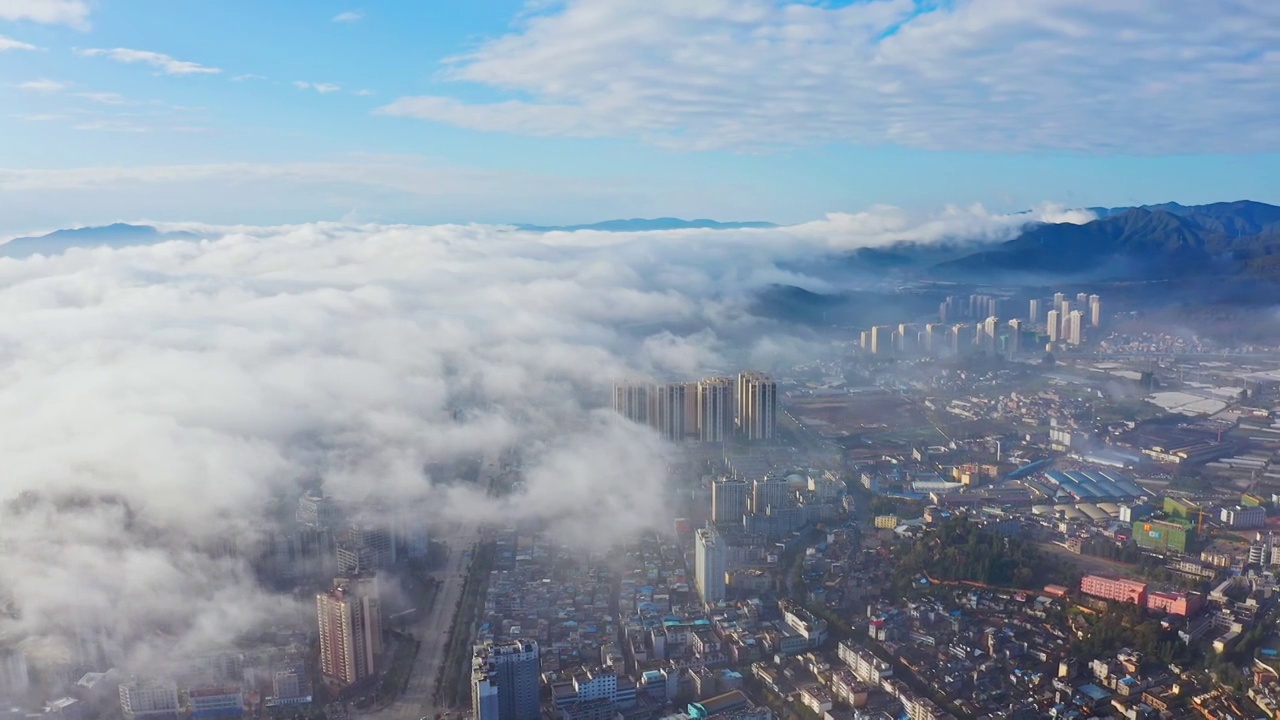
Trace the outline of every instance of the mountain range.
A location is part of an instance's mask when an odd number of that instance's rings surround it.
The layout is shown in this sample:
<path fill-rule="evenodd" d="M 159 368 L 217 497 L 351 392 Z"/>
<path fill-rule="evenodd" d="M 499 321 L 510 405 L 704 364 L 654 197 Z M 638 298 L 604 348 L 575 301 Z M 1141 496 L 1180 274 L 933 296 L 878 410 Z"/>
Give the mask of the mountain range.
<path fill-rule="evenodd" d="M 726 229 L 767 228 L 778 227 L 774 223 L 758 221 L 724 222 L 707 219 L 684 220 L 677 218 L 664 217 L 651 219 L 634 218 L 609 220 L 590 224 L 558 226 L 517 225 L 518 229 L 537 232 L 549 232 L 553 231 L 570 232 L 582 230 L 591 230 L 613 232 L 633 232 L 690 229 Z"/>
<path fill-rule="evenodd" d="M 49 256 L 58 255 L 72 248 L 121 247 L 155 244 L 173 240 L 186 240 L 199 239 L 197 235 L 183 231 L 163 232 L 152 226 L 117 223 L 108 226 L 76 228 L 59 230 L 41 236 L 16 238 L 0 245 L 0 257 L 24 258 L 39 254 Z"/>
<path fill-rule="evenodd" d="M 1084 282 L 1180 281 L 1195 278 L 1233 278 L 1256 281 L 1280 280 L 1280 207 L 1247 200 L 1194 206 L 1173 203 L 1123 208 L 1090 208 L 1098 218 L 1084 224 L 1031 224 L 1012 240 L 996 244 L 972 242 L 960 237 L 944 243 L 905 243 L 853 250 L 838 258 L 816 258 L 808 269 L 833 279 L 852 273 L 869 272 L 878 276 L 982 284 L 1040 284 L 1065 280 Z M 37 254 L 55 255 L 77 247 L 120 247 L 199 238 L 189 232 L 163 232 L 152 226 L 118 223 L 113 225 L 60 230 L 43 236 L 18 238 L 0 245 L 0 257 L 22 258 Z M 632 218 L 581 225 L 553 226 L 519 225 L 521 229 L 543 232 L 587 230 L 625 232 L 683 229 L 731 229 L 776 227 L 767 222 L 723 222 L 705 219 L 686 220 L 675 218 L 637 219 Z"/>
<path fill-rule="evenodd" d="M 1280 207 L 1249 201 L 1240 201 L 1187 207 L 1176 203 L 1130 208 L 1093 209 L 1100 217 L 1085 224 L 1041 224 L 1028 227 L 1015 239 L 956 258 L 941 259 L 929 269 L 929 276 L 966 281 L 1017 282 L 1022 277 L 1100 281 L 1168 280 L 1197 277 L 1219 277 L 1280 278 Z"/>

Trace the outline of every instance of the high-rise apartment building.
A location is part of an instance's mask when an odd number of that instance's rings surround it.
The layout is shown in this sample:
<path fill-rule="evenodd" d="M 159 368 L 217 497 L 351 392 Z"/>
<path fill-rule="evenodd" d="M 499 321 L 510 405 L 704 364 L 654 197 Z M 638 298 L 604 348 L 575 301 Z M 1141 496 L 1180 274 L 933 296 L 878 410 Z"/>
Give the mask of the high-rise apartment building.
<path fill-rule="evenodd" d="M 472 711 L 473 720 L 500 720 L 499 695 L 496 679 L 487 662 L 475 658 L 473 662 L 471 683 Z"/>
<path fill-rule="evenodd" d="M 1057 309 L 1047 312 L 1046 328 L 1050 342 L 1058 342 L 1061 338 L 1061 332 L 1062 324 L 1060 312 Z"/>
<path fill-rule="evenodd" d="M 1067 319 L 1067 326 L 1064 334 L 1067 344 L 1078 346 L 1082 344 L 1084 336 L 1084 313 L 1079 310 L 1072 310 Z"/>
<path fill-rule="evenodd" d="M 1024 322 L 1019 319 L 1014 319 L 1009 321 L 1009 337 L 1008 352 L 1012 355 L 1016 355 L 1020 353 L 1022 349 L 1022 337 L 1024 330 Z"/>
<path fill-rule="evenodd" d="M 350 527 L 336 548 L 337 568 L 341 575 L 352 575 L 371 572 L 388 568 L 398 560 L 397 548 L 391 532 L 387 529 L 366 524 L 355 524 Z"/>
<path fill-rule="evenodd" d="M 712 509 L 711 518 L 713 523 L 741 523 L 743 515 L 747 513 L 750 486 L 744 482 L 726 477 L 722 477 L 712 483 Z"/>
<path fill-rule="evenodd" d="M 870 329 L 871 339 L 871 353 L 874 355 L 886 355 L 890 353 L 892 349 L 892 328 L 889 326 L 875 326 Z"/>
<path fill-rule="evenodd" d="M 923 351 L 928 355 L 935 356 L 942 354 L 946 347 L 945 339 L 947 330 L 945 325 L 938 323 L 928 323 L 921 335 L 921 343 Z"/>
<path fill-rule="evenodd" d="M 730 377 L 712 377 L 697 382 L 697 411 L 699 439 L 705 443 L 718 443 L 727 441 L 733 432 L 734 422 L 734 383 Z"/>
<path fill-rule="evenodd" d="M 650 419 L 651 424 L 664 438 L 674 441 L 682 441 L 687 434 L 686 419 L 686 405 L 689 385 L 685 383 L 665 383 L 652 387 Z"/>
<path fill-rule="evenodd" d="M 752 513 L 763 514 L 771 507 L 777 508 L 790 507 L 796 504 L 794 492 L 786 478 L 767 477 L 755 479 L 752 484 L 750 509 Z"/>
<path fill-rule="evenodd" d="M 908 354 L 915 353 L 917 349 L 916 345 L 918 340 L 919 330 L 915 324 L 909 323 L 900 323 L 897 329 L 897 341 L 895 348 L 899 353 Z"/>
<path fill-rule="evenodd" d="M 967 331 L 969 327 L 967 324 L 957 324 L 952 326 L 949 333 L 950 351 L 952 355 L 960 355 L 964 350 L 966 343 L 965 339 Z"/>
<path fill-rule="evenodd" d="M 987 353 L 993 353 L 997 350 L 998 338 L 1000 326 L 999 319 L 994 316 L 989 316 L 982 325 L 980 346 L 983 351 Z"/>
<path fill-rule="evenodd" d="M 472 704 L 475 720 L 538 720 L 540 716 L 539 690 L 540 678 L 540 651 L 537 641 L 525 639 L 498 644 L 490 643 L 476 648 L 472 664 Z"/>
<path fill-rule="evenodd" d="M 1089 300 L 1090 324 L 1093 327 L 1100 327 L 1102 318 L 1102 306 L 1100 297 L 1097 295 L 1090 295 L 1088 299 Z"/>
<path fill-rule="evenodd" d="M 376 576 L 334 579 L 332 590 L 316 595 L 317 616 L 320 639 L 320 668 L 323 675 L 345 685 L 349 685 L 376 673 L 376 660 L 382 649 L 382 618 Z"/>
<path fill-rule="evenodd" d="M 695 584 L 700 598 L 705 605 L 717 604 L 725 599 L 726 549 L 722 541 L 712 528 L 697 529 L 695 552 Z"/>
<path fill-rule="evenodd" d="M 1029 300 L 1029 307 L 1028 320 L 1033 324 L 1037 324 L 1040 322 L 1041 312 L 1041 303 L 1039 299 L 1034 298 Z"/>
<path fill-rule="evenodd" d="M 119 685 L 119 694 L 121 709 L 126 720 L 168 720 L 177 718 L 180 708 L 177 684 L 169 680 L 135 680 Z"/>
<path fill-rule="evenodd" d="M 301 525 L 308 527 L 322 529 L 335 527 L 339 518 L 339 511 L 333 498 L 324 496 L 321 491 L 313 491 L 307 493 L 300 498 L 295 516 L 296 521 Z"/>
<path fill-rule="evenodd" d="M 739 374 L 737 381 L 737 424 L 740 434 L 749 441 L 772 440 L 775 435 L 777 416 L 777 385 L 771 378 L 759 372 L 745 372 Z"/>
<path fill-rule="evenodd" d="M 614 386 L 614 410 L 634 423 L 650 424 L 650 393 L 653 386 L 647 383 L 621 383 Z"/>

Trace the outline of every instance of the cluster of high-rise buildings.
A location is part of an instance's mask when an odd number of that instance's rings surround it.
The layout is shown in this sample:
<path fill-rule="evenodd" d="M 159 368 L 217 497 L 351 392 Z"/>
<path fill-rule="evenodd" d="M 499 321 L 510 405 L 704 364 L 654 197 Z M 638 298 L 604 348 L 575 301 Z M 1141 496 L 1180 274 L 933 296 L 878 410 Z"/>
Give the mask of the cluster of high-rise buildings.
<path fill-rule="evenodd" d="M 309 491 L 300 498 L 292 518 L 286 520 L 282 528 L 266 535 L 264 546 L 253 561 L 261 578 L 275 586 L 327 583 L 332 577 L 382 571 L 402 561 L 426 558 L 430 539 L 427 527 L 421 518 L 411 518 L 402 513 L 389 513 L 387 508 L 372 506 L 362 508 L 344 507 L 334 498 L 317 491 Z M 392 522 L 370 523 L 367 517 L 392 517 Z"/>
<path fill-rule="evenodd" d="M 1044 311 L 1043 325 L 1050 343 L 1062 342 L 1068 345 L 1078 346 L 1083 343 L 1087 327 L 1098 328 L 1102 323 L 1102 304 L 1099 296 L 1082 293 L 1077 294 L 1073 300 L 1063 293 L 1056 293 L 1052 299 L 1030 299 L 1028 317 L 1033 324 L 1041 325 L 1040 313 Z"/>
<path fill-rule="evenodd" d="M 778 402 L 776 383 L 765 374 L 747 371 L 735 376 L 715 376 L 692 382 L 650 383 L 621 383 L 615 386 L 614 407 L 617 412 L 632 421 L 652 427 L 670 441 L 692 440 L 707 443 L 722 443 L 737 439 L 748 441 L 769 441 L 775 439 Z"/>
<path fill-rule="evenodd" d="M 1012 355 L 1043 347 L 1041 340 L 1075 346 L 1083 344 L 1087 328 L 1097 328 L 1103 323 L 1102 304 L 1099 296 L 1080 293 L 1072 299 L 1059 292 L 1052 299 L 1031 298 L 1026 316 L 1005 320 L 1011 300 L 989 295 L 949 296 L 939 305 L 938 322 L 921 325 L 913 323 L 874 326 L 860 334 L 860 346 L 867 354 L 878 356 L 935 357 L 959 355 L 976 351 L 989 354 Z"/>

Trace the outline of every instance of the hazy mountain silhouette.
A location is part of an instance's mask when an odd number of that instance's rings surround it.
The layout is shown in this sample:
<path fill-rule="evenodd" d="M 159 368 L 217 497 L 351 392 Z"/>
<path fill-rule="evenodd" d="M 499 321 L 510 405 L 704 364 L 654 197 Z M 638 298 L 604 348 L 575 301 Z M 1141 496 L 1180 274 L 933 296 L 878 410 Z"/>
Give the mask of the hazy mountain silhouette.
<path fill-rule="evenodd" d="M 42 236 L 16 238 L 0 245 L 0 257 L 23 258 L 35 255 L 54 256 L 73 248 L 109 247 L 113 248 L 155 244 L 168 241 L 198 239 L 197 235 L 184 231 L 162 233 L 154 227 L 117 223 L 108 226 L 62 229 Z"/>
<path fill-rule="evenodd" d="M 724 229 L 765 228 L 778 227 L 773 223 L 758 221 L 732 222 L 723 222 L 707 219 L 687 220 L 665 217 L 652 219 L 617 219 L 588 224 L 561 226 L 516 225 L 519 229 L 540 232 L 590 230 L 617 232 L 631 232 L 688 229 Z"/>
<path fill-rule="evenodd" d="M 940 262 L 931 269 L 930 275 L 961 280 L 1016 281 L 1017 276 L 1090 278 L 1096 280 L 1152 280 L 1214 276 L 1280 277 L 1280 207 L 1249 201 L 1183 207 L 1175 203 L 1136 208 L 1095 211 L 1104 216 L 1085 224 L 1044 224 L 1030 227 L 1015 239 L 957 259 Z"/>

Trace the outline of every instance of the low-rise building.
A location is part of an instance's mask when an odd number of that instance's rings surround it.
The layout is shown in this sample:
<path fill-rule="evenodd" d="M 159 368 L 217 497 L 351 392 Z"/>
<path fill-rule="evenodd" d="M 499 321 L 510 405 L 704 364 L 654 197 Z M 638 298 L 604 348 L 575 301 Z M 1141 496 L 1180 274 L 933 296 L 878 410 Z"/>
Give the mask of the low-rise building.
<path fill-rule="evenodd" d="M 1085 575 L 1081 581 L 1081 591 L 1085 594 L 1109 600 L 1132 603 L 1141 606 L 1146 606 L 1146 585 L 1140 582 L 1126 579 L 1111 578 L 1095 575 Z"/>

